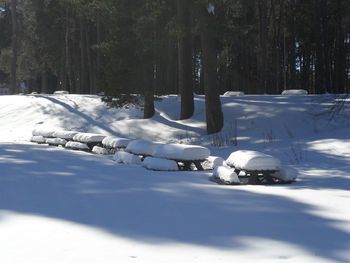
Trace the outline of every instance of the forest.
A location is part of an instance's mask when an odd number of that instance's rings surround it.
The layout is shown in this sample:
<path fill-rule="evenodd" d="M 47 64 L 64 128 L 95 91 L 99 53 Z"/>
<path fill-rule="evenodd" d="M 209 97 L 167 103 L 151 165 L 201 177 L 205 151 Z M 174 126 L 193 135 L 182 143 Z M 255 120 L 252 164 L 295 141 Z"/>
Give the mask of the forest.
<path fill-rule="evenodd" d="M 311 94 L 334 93 L 348 93 L 350 89 L 350 0 L 131 0 L 1 0 L 0 5 L 0 82 L 8 82 L 11 94 L 20 93 L 20 82 L 24 82 L 31 91 L 50 93 L 56 90 L 66 90 L 71 93 L 92 94 L 103 92 L 107 95 L 130 94 L 143 94 L 145 98 L 145 118 L 154 114 L 153 95 L 177 94 L 181 96 L 181 120 L 190 117 L 194 111 L 193 94 L 205 94 L 206 100 L 208 133 L 219 131 L 222 125 L 222 115 L 219 96 L 226 91 L 242 91 L 248 94 L 278 94 L 287 89 L 305 89 Z"/>

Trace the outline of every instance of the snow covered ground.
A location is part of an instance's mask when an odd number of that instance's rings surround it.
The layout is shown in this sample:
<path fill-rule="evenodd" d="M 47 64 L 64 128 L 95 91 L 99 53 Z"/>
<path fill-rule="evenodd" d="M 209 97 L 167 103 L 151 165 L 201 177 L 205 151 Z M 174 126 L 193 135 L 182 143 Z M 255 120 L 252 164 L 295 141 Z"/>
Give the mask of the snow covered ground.
<path fill-rule="evenodd" d="M 350 119 L 344 110 L 333 117 L 329 112 L 334 100 L 331 96 L 254 96 L 222 97 L 225 125 L 222 132 L 213 136 L 205 136 L 204 97 L 196 96 L 196 112 L 190 120 L 176 121 L 180 103 L 177 96 L 168 96 L 157 102 L 157 115 L 150 120 L 141 120 L 142 112 L 137 106 L 126 109 L 108 109 L 97 96 L 59 95 L 37 95 L 33 96 L 0 96 L 0 263 L 117 262 L 255 262 L 350 262 Z M 257 150 L 276 157 L 286 166 L 294 167 L 299 173 L 298 181 L 292 185 L 272 186 L 222 186 L 209 181 L 210 172 L 159 172 L 147 170 L 137 165 L 116 164 L 110 156 L 103 156 L 29 143 L 32 129 L 45 127 L 60 130 L 65 129 L 131 138 L 140 138 L 154 141 L 192 143 L 209 147 L 212 154 L 226 159 L 231 152 L 238 150 Z"/>

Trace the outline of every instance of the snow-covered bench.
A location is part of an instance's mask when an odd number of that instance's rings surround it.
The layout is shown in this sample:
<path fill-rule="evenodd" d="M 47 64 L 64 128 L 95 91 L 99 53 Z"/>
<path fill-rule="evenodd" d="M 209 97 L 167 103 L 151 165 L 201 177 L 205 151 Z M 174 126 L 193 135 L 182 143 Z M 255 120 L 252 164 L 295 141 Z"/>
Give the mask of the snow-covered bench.
<path fill-rule="evenodd" d="M 142 158 L 143 159 L 149 156 L 153 156 L 154 148 L 160 143 L 155 143 L 147 140 L 139 139 L 137 140 L 133 140 L 129 142 L 125 150 L 127 152 L 131 153 L 135 155 L 141 156 Z"/>
<path fill-rule="evenodd" d="M 238 177 L 241 184 L 262 184 L 285 183 L 289 183 L 295 179 L 291 176 L 288 178 L 283 171 L 280 161 L 272 156 L 260 152 L 254 151 L 250 151 L 240 150 L 232 153 L 226 161 L 226 163 Z M 232 181 L 233 184 L 237 183 L 236 181 Z"/>
<path fill-rule="evenodd" d="M 203 170 L 201 163 L 205 161 L 210 155 L 210 151 L 206 148 L 201 146 L 192 145 L 176 144 L 158 144 L 153 147 L 153 151 L 151 155 L 154 157 L 159 158 L 171 160 L 175 161 L 178 165 L 179 170 L 191 170 L 192 164 L 199 170 Z"/>
<path fill-rule="evenodd" d="M 118 150 L 125 150 L 131 140 L 126 138 L 112 137 L 108 136 L 103 139 L 102 142 L 103 147 L 109 151 L 110 153 L 114 153 Z"/>
<path fill-rule="evenodd" d="M 73 140 L 76 142 L 83 143 L 81 144 L 86 144 L 90 150 L 92 150 L 94 146 L 102 146 L 102 142 L 105 137 L 106 137 L 105 135 L 90 133 L 79 133 L 75 135 L 74 134 Z"/>

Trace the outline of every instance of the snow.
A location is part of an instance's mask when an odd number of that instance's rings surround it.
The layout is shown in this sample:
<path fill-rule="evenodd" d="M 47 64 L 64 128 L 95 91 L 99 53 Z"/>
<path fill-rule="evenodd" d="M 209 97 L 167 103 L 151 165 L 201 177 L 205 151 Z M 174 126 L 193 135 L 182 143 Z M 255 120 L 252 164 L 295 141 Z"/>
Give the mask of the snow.
<path fill-rule="evenodd" d="M 236 151 L 230 154 L 230 155 L 226 161 L 226 164 L 232 167 L 234 167 L 238 169 L 247 170 L 278 170 L 282 167 L 280 161 L 272 156 L 257 151 L 253 151 L 241 150 L 240 151 Z"/>
<path fill-rule="evenodd" d="M 69 92 L 64 90 L 60 91 L 56 91 L 52 94 L 57 95 L 65 95 L 69 94 Z"/>
<path fill-rule="evenodd" d="M 195 95 L 195 114 L 189 120 L 178 120 L 180 100 L 176 95 L 163 96 L 155 102 L 156 114 L 152 119 L 142 119 L 143 113 L 140 108 L 118 109 L 106 107 L 98 96 L 90 95 L 42 95 L 0 96 L 0 263 L 22 263 L 26 262 L 45 263 L 141 262 L 145 263 L 200 262 L 308 262 L 350 262 L 350 180 L 350 116 L 337 115 L 330 121 L 329 109 L 333 106 L 334 96 L 288 96 L 248 95 L 237 97 L 221 97 L 225 122 L 222 132 L 209 136 L 205 134 L 205 96 Z M 291 185 L 220 185 L 208 180 L 213 171 L 193 171 L 155 172 L 138 165 L 117 164 L 112 157 L 30 143 L 33 129 L 79 131 L 135 139 L 146 139 L 154 142 L 192 144 L 208 147 L 212 155 L 227 159 L 231 153 L 240 150 L 258 151 L 278 158 L 283 168 L 294 168 L 299 178 Z M 222 140 L 221 147 L 213 147 L 214 140 Z M 236 136 L 238 142 L 232 145 L 228 139 Z M 350 107 L 346 104 L 344 113 L 348 112 Z"/>
<path fill-rule="evenodd" d="M 291 167 L 282 167 L 279 171 L 272 175 L 275 177 L 281 179 L 285 181 L 295 181 L 298 176 L 298 174 L 297 170 Z"/>
<path fill-rule="evenodd" d="M 77 141 L 83 143 L 101 143 L 102 141 L 106 136 L 104 135 L 89 133 L 77 133 L 73 138 L 74 141 Z"/>
<path fill-rule="evenodd" d="M 78 142 L 68 141 L 65 146 L 67 148 L 77 150 L 89 151 L 90 149 L 86 144 Z"/>
<path fill-rule="evenodd" d="M 56 131 L 51 135 L 54 137 L 55 137 L 68 140 L 73 140 L 73 137 L 78 134 L 78 132 L 72 131 Z"/>
<path fill-rule="evenodd" d="M 164 159 L 151 157 L 146 157 L 144 161 L 142 162 L 142 166 L 146 168 L 147 169 L 161 171 L 178 171 L 179 169 L 177 164 L 175 161 L 171 160 Z"/>
<path fill-rule="evenodd" d="M 102 143 L 105 147 L 114 149 L 119 148 L 126 148 L 128 145 L 130 141 L 130 139 L 122 138 L 113 137 L 107 136 L 109 137 L 104 138 L 102 142 Z"/>
<path fill-rule="evenodd" d="M 204 160 L 210 156 L 210 152 L 207 148 L 200 146 L 193 145 L 175 144 L 159 144 L 154 147 L 153 146 L 153 151 L 151 153 L 152 156 L 162 158 L 176 160 Z"/>
<path fill-rule="evenodd" d="M 64 146 L 65 146 L 67 142 L 67 140 L 59 138 L 48 138 L 47 140 L 46 138 L 46 143 L 50 145 L 61 146 L 59 145 Z"/>
<path fill-rule="evenodd" d="M 117 162 L 118 163 L 130 164 L 139 165 L 142 163 L 141 158 L 137 155 L 130 153 L 122 151 L 117 151 L 113 157 L 113 160 Z"/>
<path fill-rule="evenodd" d="M 145 140 L 139 139 L 141 140 L 134 140 L 128 143 L 127 148 L 126 146 L 126 151 L 137 155 L 144 155 L 148 156 L 153 155 L 154 149 L 154 148 L 160 144 L 152 142 L 151 141 Z"/>
<path fill-rule="evenodd" d="M 299 89 L 293 89 L 289 90 L 284 90 L 282 93 L 282 95 L 308 95 L 308 91 L 307 90 Z"/>
<path fill-rule="evenodd" d="M 224 183 L 231 184 L 240 184 L 240 181 L 238 176 L 235 172 L 234 169 L 226 167 L 227 166 L 218 166 L 214 168 L 213 175 L 216 179 L 217 178 Z"/>
<path fill-rule="evenodd" d="M 35 136 L 51 137 L 53 137 L 54 131 L 55 130 L 43 129 L 37 128 L 39 129 L 35 129 L 32 131 L 32 135 Z"/>

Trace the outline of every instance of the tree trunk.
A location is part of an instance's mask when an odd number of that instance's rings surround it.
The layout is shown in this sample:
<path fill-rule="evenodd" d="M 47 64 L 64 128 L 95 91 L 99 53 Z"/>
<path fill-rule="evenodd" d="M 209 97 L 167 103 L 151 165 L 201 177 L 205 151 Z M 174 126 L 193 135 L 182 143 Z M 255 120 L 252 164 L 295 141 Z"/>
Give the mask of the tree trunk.
<path fill-rule="evenodd" d="M 85 29 L 86 31 L 85 24 L 85 20 L 84 18 L 80 16 L 79 18 L 80 28 L 80 76 L 80 92 L 84 94 L 90 93 L 89 92 L 89 90 L 87 80 L 87 69 L 86 71 L 87 65 L 87 61 L 86 57 L 87 51 L 86 53 L 86 48 Z"/>
<path fill-rule="evenodd" d="M 262 88 L 264 93 L 268 93 L 267 72 L 268 72 L 267 67 L 267 58 L 268 36 L 268 25 L 267 4 L 267 0 L 259 0 L 258 2 L 259 18 L 259 41 L 258 64 L 258 80 L 260 87 L 261 88 Z"/>
<path fill-rule="evenodd" d="M 16 75 L 17 71 L 17 13 L 16 15 L 17 9 L 17 0 L 11 0 L 11 10 L 12 30 L 12 57 L 11 62 L 10 83 L 10 94 L 14 94 L 17 93 L 17 79 Z"/>
<path fill-rule="evenodd" d="M 180 119 L 185 119 L 189 118 L 193 115 L 194 111 L 194 102 L 192 80 L 192 45 L 190 18 L 190 9 L 188 0 L 177 0 L 178 13 L 178 17 L 180 28 L 178 39 L 178 50 L 179 84 L 178 82 L 181 99 L 181 110 Z"/>
<path fill-rule="evenodd" d="M 343 9 L 342 2 L 341 0 L 337 0 L 337 11 L 336 24 L 337 28 L 335 44 L 335 48 L 334 77 L 334 92 L 338 93 L 342 93 L 345 92 L 346 67 L 346 58 L 344 41 L 343 20 Z"/>
<path fill-rule="evenodd" d="M 145 119 L 153 117 L 154 113 L 155 113 L 154 102 L 154 89 L 153 64 L 149 62 L 151 60 L 150 59 L 146 59 L 148 62 L 143 65 L 143 74 L 144 94 L 144 117 Z"/>
<path fill-rule="evenodd" d="M 203 63 L 204 89 L 205 93 L 206 113 L 207 133 L 210 134 L 218 132 L 222 129 L 223 125 L 223 115 L 222 111 L 221 106 L 220 96 L 217 84 L 217 60 L 216 41 L 217 43 L 215 28 L 216 23 L 214 14 L 207 12 L 206 8 L 202 10 L 201 19 L 201 40 L 203 59 L 202 57 Z"/>

